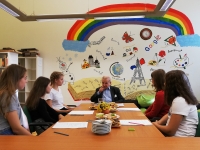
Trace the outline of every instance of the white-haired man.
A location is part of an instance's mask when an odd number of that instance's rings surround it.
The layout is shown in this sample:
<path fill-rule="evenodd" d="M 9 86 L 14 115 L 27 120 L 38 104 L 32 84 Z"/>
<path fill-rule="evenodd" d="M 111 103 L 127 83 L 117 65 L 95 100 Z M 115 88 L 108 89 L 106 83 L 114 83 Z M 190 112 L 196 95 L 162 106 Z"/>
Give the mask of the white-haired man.
<path fill-rule="evenodd" d="M 119 103 L 124 101 L 124 100 L 123 96 L 122 96 L 119 88 L 112 86 L 111 85 L 111 80 L 109 76 L 103 76 L 102 79 L 102 86 L 96 89 L 95 93 L 93 94 L 91 98 L 91 102 L 99 103 L 98 102 L 98 98 L 105 98 L 103 99 L 107 102 L 117 102 Z"/>

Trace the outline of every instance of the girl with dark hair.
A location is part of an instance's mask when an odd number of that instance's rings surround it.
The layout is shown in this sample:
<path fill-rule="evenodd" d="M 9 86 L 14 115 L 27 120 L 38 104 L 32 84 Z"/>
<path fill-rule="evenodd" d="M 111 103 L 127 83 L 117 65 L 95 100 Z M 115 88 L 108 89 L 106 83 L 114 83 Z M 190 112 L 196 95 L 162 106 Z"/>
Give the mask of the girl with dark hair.
<path fill-rule="evenodd" d="M 156 92 L 154 101 L 147 109 L 144 113 L 148 119 L 152 122 L 153 122 L 160 119 L 161 118 L 166 114 L 167 114 L 169 110 L 169 106 L 165 103 L 164 98 L 164 89 L 165 75 L 165 71 L 162 69 L 157 69 L 151 73 L 152 85 L 155 89 L 155 93 Z M 141 108 L 141 106 L 138 101 L 139 100 L 130 100 L 139 108 Z"/>
<path fill-rule="evenodd" d="M 151 104 L 145 112 L 146 117 L 150 119 L 153 122 L 160 119 L 161 118 L 166 114 L 167 114 L 169 110 L 169 106 L 164 102 L 164 89 L 165 75 L 165 71 L 163 69 L 159 69 L 154 71 L 151 73 L 152 82 L 153 87 L 154 86 L 156 92 L 155 99 L 155 100 L 152 105 Z"/>
<path fill-rule="evenodd" d="M 59 113 L 65 116 L 66 115 L 72 110 L 71 108 L 64 104 L 64 101 L 61 89 L 59 87 L 60 85 L 61 87 L 64 81 L 63 76 L 64 78 L 64 74 L 61 72 L 55 71 L 50 75 L 50 79 L 52 88 L 50 92 L 51 93 L 49 93 L 45 95 L 45 99 L 49 106 L 51 107 Z"/>
<path fill-rule="evenodd" d="M 12 64 L 6 68 L 0 76 L 0 135 L 31 135 L 28 128 L 28 123 L 26 117 L 23 112 L 20 105 L 18 97 L 16 91 L 24 89 L 25 85 L 27 82 L 27 75 L 26 70 L 24 67 L 14 64 Z M 26 124 L 27 126 L 24 125 Z"/>
<path fill-rule="evenodd" d="M 41 119 L 47 122 L 52 122 L 54 123 L 58 121 L 59 119 L 63 117 L 63 116 L 58 113 L 47 104 L 44 99 L 45 94 L 50 92 L 51 88 L 52 88 L 50 84 L 50 80 L 48 78 L 44 77 L 39 77 L 34 83 L 32 90 L 31 90 L 29 95 L 26 101 L 26 105 L 28 109 L 31 116 L 32 120 L 36 122 L 40 122 Z"/>
<path fill-rule="evenodd" d="M 169 113 L 164 116 L 158 121 L 157 120 L 154 124 L 161 132 L 167 136 L 191 137 L 195 136 L 197 126 L 198 122 L 198 117 L 196 105 L 198 102 L 192 91 L 190 83 L 188 78 L 184 72 L 180 70 L 172 70 L 174 71 L 170 71 L 166 74 L 165 85 L 165 100 L 166 102 L 170 107 Z"/>

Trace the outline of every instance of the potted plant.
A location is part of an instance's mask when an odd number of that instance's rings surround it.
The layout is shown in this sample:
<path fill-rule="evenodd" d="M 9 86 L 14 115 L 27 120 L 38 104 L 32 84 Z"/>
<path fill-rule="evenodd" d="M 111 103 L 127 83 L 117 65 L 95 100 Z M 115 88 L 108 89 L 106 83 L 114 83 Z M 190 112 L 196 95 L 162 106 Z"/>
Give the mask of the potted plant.
<path fill-rule="evenodd" d="M 105 102 L 101 102 L 98 104 L 97 111 L 97 112 L 101 113 L 101 112 L 105 114 L 108 114 L 110 111 L 110 104 L 109 104 Z"/>

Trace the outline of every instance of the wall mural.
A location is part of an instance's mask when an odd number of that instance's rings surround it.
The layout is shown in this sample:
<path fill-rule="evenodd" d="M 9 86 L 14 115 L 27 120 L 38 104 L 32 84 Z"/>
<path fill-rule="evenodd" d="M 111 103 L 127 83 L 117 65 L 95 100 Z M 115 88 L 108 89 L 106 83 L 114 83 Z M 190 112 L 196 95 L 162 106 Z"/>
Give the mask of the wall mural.
<path fill-rule="evenodd" d="M 195 34 L 192 24 L 187 16 L 180 11 L 170 8 L 165 16 L 161 17 L 155 17 L 120 19 L 96 20 L 91 19 L 87 20 L 80 20 L 76 21 L 67 34 L 67 38 L 63 40 L 62 45 L 65 51 L 70 52 L 69 56 L 75 53 L 77 58 L 82 58 L 79 62 L 80 69 L 79 74 L 88 71 L 88 78 L 84 77 L 80 79 L 75 80 L 77 70 L 70 69 L 71 65 L 76 62 L 72 58 L 67 61 L 61 60 L 58 56 L 57 61 L 58 61 L 60 70 L 65 73 L 65 80 L 68 85 L 68 90 L 73 98 L 74 100 L 89 99 L 97 87 L 101 86 L 101 77 L 104 75 L 110 75 L 112 78 L 112 85 L 119 87 L 123 96 L 127 99 L 133 99 L 142 92 L 152 92 L 152 89 L 150 76 L 151 72 L 159 68 L 164 68 L 168 65 L 172 69 L 181 69 L 185 70 L 193 64 L 189 60 L 189 55 L 182 49 L 189 46 L 200 47 L 200 36 Z M 132 11 L 153 10 L 157 5 L 142 3 L 134 3 L 132 4 L 117 4 L 100 7 L 90 11 L 89 13 L 111 12 L 118 11 Z M 110 38 L 107 32 L 97 38 L 99 39 L 94 39 L 93 35 L 109 27 L 115 27 L 120 24 L 122 33 L 119 31 L 114 34 Z M 139 35 L 136 35 L 136 30 L 123 28 L 123 25 L 139 25 L 144 27 L 139 31 Z M 154 27 L 171 30 L 174 34 L 169 33 L 168 35 L 155 32 Z M 144 43 L 138 42 L 138 40 L 146 41 Z M 174 58 L 169 57 L 173 53 Z M 105 72 L 109 72 L 110 74 L 105 74 Z M 93 75 L 90 74 L 92 70 Z"/>
<path fill-rule="evenodd" d="M 96 31 L 106 27 L 118 24 L 138 24 L 148 26 L 154 26 L 164 28 L 168 28 L 172 30 L 173 30 L 176 35 L 176 36 L 189 35 L 194 34 L 194 32 L 192 24 L 187 16 L 181 12 L 177 10 L 170 8 L 167 13 L 164 17 L 139 18 L 126 19 L 94 20 L 91 19 L 87 20 L 82 20 L 76 21 L 76 22 L 71 28 L 68 33 L 67 38 L 67 40 L 87 41 L 90 36 Z M 104 6 L 90 11 L 88 13 L 110 12 L 119 11 L 126 11 L 133 10 L 137 11 L 148 10 L 153 10 L 157 6 L 153 4 L 140 3 L 136 3 L 134 4 L 120 4 Z"/>
<path fill-rule="evenodd" d="M 189 57 L 188 59 L 187 54 L 185 54 L 182 58 L 180 54 L 179 57 L 180 55 L 180 58 L 176 58 L 173 63 L 174 65 L 174 67 L 178 68 L 182 68 L 186 69 L 186 67 L 189 63 Z"/>
<path fill-rule="evenodd" d="M 74 63 L 72 62 L 70 62 L 70 65 L 69 63 L 67 67 L 67 63 L 64 61 L 60 59 L 62 58 L 58 57 L 57 56 L 57 60 L 60 71 L 63 72 L 64 76 L 65 76 L 63 85 L 67 84 L 66 83 L 66 82 L 72 84 L 74 83 L 75 79 L 74 75 L 72 73 L 71 74 L 69 70 L 70 66 Z"/>

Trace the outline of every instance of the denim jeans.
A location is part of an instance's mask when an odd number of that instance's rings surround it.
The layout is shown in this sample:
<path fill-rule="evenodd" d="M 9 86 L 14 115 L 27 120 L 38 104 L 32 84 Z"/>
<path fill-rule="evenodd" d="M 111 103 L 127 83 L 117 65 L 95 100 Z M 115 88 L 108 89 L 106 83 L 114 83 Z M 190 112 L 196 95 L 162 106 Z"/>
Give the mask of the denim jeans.
<path fill-rule="evenodd" d="M 11 128 L 5 128 L 7 129 L 0 130 L 0 135 L 14 135 L 14 134 Z"/>

